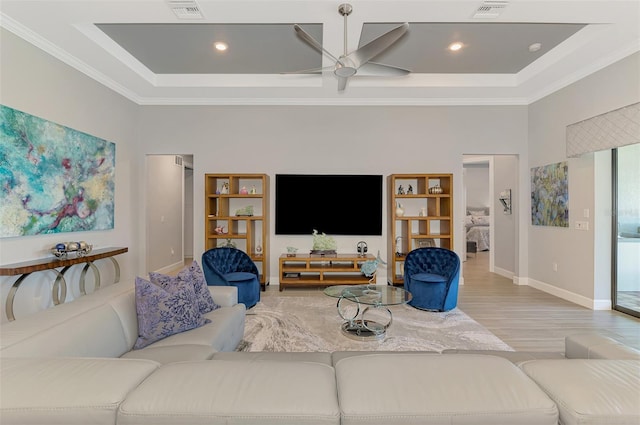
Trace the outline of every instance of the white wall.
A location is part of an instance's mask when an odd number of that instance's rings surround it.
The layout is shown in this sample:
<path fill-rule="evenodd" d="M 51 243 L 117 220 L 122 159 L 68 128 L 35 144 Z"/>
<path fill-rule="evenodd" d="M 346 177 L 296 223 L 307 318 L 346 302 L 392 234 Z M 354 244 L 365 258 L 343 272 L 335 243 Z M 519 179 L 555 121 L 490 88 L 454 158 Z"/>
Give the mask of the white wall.
<path fill-rule="evenodd" d="M 116 143 L 115 222 L 114 230 L 8 238 L 0 239 L 0 264 L 8 264 L 52 256 L 47 250 L 60 241 L 85 240 L 96 248 L 115 246 L 129 247 L 129 253 L 118 256 L 117 260 L 121 267 L 122 279 L 131 279 L 136 273 L 136 265 L 141 244 L 134 230 L 145 221 L 139 216 L 138 189 L 132 182 L 139 178 L 135 169 L 141 167 L 131 149 L 135 142 L 138 107 L 126 99 L 67 66 L 5 30 L 0 28 L 1 51 L 0 56 L 0 102 L 7 106 Z M 51 305 L 50 288 L 55 278 L 54 272 L 41 272 L 32 275 L 24 281 L 16 296 L 15 313 L 17 318 Z M 113 278 L 113 268 L 109 260 L 100 260 L 95 263 L 102 272 L 102 284 L 108 284 Z M 9 290 L 16 277 L 0 277 L 0 290 L 2 306 Z M 76 266 L 66 275 L 77 282 L 80 266 Z M 67 299 L 71 299 L 79 293 L 76 285 L 69 288 Z M 6 320 L 3 307 L 0 321 Z M 91 290 L 92 286 L 88 284 L 86 289 Z"/>
<path fill-rule="evenodd" d="M 504 209 L 499 199 L 499 193 L 507 189 L 511 189 L 512 197 L 512 205 L 517 206 L 519 190 L 517 186 L 518 168 L 518 162 L 517 157 L 510 155 L 497 155 L 493 157 L 493 163 L 494 177 L 493 182 L 494 188 L 493 193 L 495 198 L 491 200 L 491 212 L 494 222 L 494 239 L 492 248 L 494 260 L 494 270 L 500 274 L 505 276 L 512 277 L 516 272 L 517 247 L 518 236 L 516 231 L 517 227 L 517 214 L 504 214 Z"/>
<path fill-rule="evenodd" d="M 387 175 L 397 173 L 450 172 L 454 174 L 455 221 L 462 220 L 462 157 L 464 152 L 512 153 L 526 155 L 526 107 L 319 107 L 265 107 L 253 106 L 217 107 L 213 106 L 189 107 L 143 107 L 140 116 L 140 147 L 137 160 L 149 154 L 189 152 L 194 154 L 194 186 L 195 260 L 200 258 L 204 245 L 203 197 L 205 173 L 246 172 L 265 173 L 273 177 L 276 173 L 362 173 Z M 304 250 L 311 248 L 311 236 L 288 237 L 275 235 L 271 225 L 271 252 L 270 271 L 272 284 L 277 284 L 278 257 L 289 244 Z M 386 225 L 382 237 L 366 237 L 370 252 L 375 253 L 379 249 L 384 258 L 386 254 Z M 354 252 L 356 243 L 363 237 L 336 237 L 340 251 Z M 460 255 L 465 236 L 459 231 L 453 235 L 456 249 Z M 274 200 L 274 184 L 269 193 Z M 379 280 L 387 275 L 382 269 Z M 386 223 L 386 206 L 382 218 Z M 275 213 L 271 202 L 271 217 Z"/>
<path fill-rule="evenodd" d="M 147 185 L 146 195 L 147 203 L 145 208 L 147 220 L 147 267 L 149 271 L 165 272 L 182 265 L 184 256 L 182 247 L 183 221 L 183 166 L 175 163 L 176 155 L 150 155 L 146 157 Z"/>
<path fill-rule="evenodd" d="M 184 173 L 185 173 L 184 184 L 185 199 L 184 204 L 184 219 L 183 242 L 184 258 L 193 258 L 194 234 L 194 214 L 193 205 L 194 201 L 193 184 L 193 170 L 190 168 L 185 168 Z"/>
<path fill-rule="evenodd" d="M 491 203 L 489 197 L 489 164 L 488 163 L 476 164 L 465 164 L 464 167 L 466 171 L 466 180 L 467 196 L 466 200 L 467 204 L 467 208 L 472 207 L 490 207 Z M 492 207 L 489 213 L 493 213 Z"/>
<path fill-rule="evenodd" d="M 594 244 L 594 240 L 603 240 L 593 233 L 607 230 L 611 215 L 610 204 L 606 195 L 596 196 L 595 187 L 600 187 L 602 191 L 611 186 L 601 182 L 607 176 L 599 172 L 594 158 L 602 154 L 587 154 L 569 161 L 569 228 L 533 226 L 528 221 L 529 283 L 536 286 L 584 305 L 597 308 L 606 308 L 610 295 L 610 278 L 598 269 L 610 266 L 610 245 Z M 640 53 L 636 53 L 561 90 L 530 105 L 528 117 L 529 167 L 533 167 L 567 160 L 565 153 L 566 126 L 585 119 L 640 101 Z M 575 220 L 584 220 L 590 223 L 589 231 L 574 230 Z M 552 265 L 555 261 L 558 265 L 558 272 L 553 272 Z M 583 217 L 584 209 L 589 209 L 589 218 Z"/>

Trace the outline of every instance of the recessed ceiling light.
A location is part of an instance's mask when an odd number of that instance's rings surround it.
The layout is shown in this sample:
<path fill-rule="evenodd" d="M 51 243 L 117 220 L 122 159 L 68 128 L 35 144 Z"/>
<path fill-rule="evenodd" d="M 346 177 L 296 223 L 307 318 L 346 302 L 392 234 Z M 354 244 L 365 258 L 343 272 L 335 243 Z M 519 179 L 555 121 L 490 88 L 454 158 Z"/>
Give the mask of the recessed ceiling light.
<path fill-rule="evenodd" d="M 463 48 L 463 43 L 459 42 L 454 42 L 449 45 L 448 48 L 451 51 L 457 51 Z"/>
<path fill-rule="evenodd" d="M 529 44 L 528 50 L 531 52 L 535 52 L 541 49 L 541 43 L 534 43 L 530 45 Z"/>
<path fill-rule="evenodd" d="M 215 49 L 219 51 L 223 51 L 227 50 L 228 46 L 226 43 L 222 42 L 215 42 L 214 45 Z"/>

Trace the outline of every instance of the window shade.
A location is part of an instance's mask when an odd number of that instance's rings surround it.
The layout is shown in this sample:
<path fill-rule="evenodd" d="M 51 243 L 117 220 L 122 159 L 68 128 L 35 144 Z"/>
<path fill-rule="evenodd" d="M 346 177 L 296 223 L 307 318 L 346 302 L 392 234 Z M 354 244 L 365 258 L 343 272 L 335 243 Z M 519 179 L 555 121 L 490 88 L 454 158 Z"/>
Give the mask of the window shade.
<path fill-rule="evenodd" d="M 602 114 L 567 126 L 566 137 L 566 145 L 567 157 L 576 157 L 586 153 L 607 150 L 640 142 L 640 102 Z"/>

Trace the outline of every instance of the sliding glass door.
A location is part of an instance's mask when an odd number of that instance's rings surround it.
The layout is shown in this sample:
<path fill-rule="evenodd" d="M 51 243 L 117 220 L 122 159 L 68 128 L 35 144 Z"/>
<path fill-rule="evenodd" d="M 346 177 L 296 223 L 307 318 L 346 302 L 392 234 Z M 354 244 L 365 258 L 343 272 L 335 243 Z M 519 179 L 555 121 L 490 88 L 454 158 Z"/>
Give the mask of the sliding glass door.
<path fill-rule="evenodd" d="M 613 209 L 614 213 L 613 230 L 612 294 L 613 308 L 640 318 L 640 143 L 619 148 L 613 150 Z"/>

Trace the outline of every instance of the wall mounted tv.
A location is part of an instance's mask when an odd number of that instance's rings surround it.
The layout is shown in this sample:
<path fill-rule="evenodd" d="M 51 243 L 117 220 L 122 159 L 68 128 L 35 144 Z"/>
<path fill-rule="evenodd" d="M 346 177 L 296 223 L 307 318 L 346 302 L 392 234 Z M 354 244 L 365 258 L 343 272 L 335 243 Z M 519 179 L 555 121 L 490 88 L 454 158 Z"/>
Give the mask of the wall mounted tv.
<path fill-rule="evenodd" d="M 382 235 L 382 175 L 318 175 L 296 174 L 277 174 L 275 190 L 275 233 L 279 235 L 311 235 L 313 230 L 330 235 Z"/>

